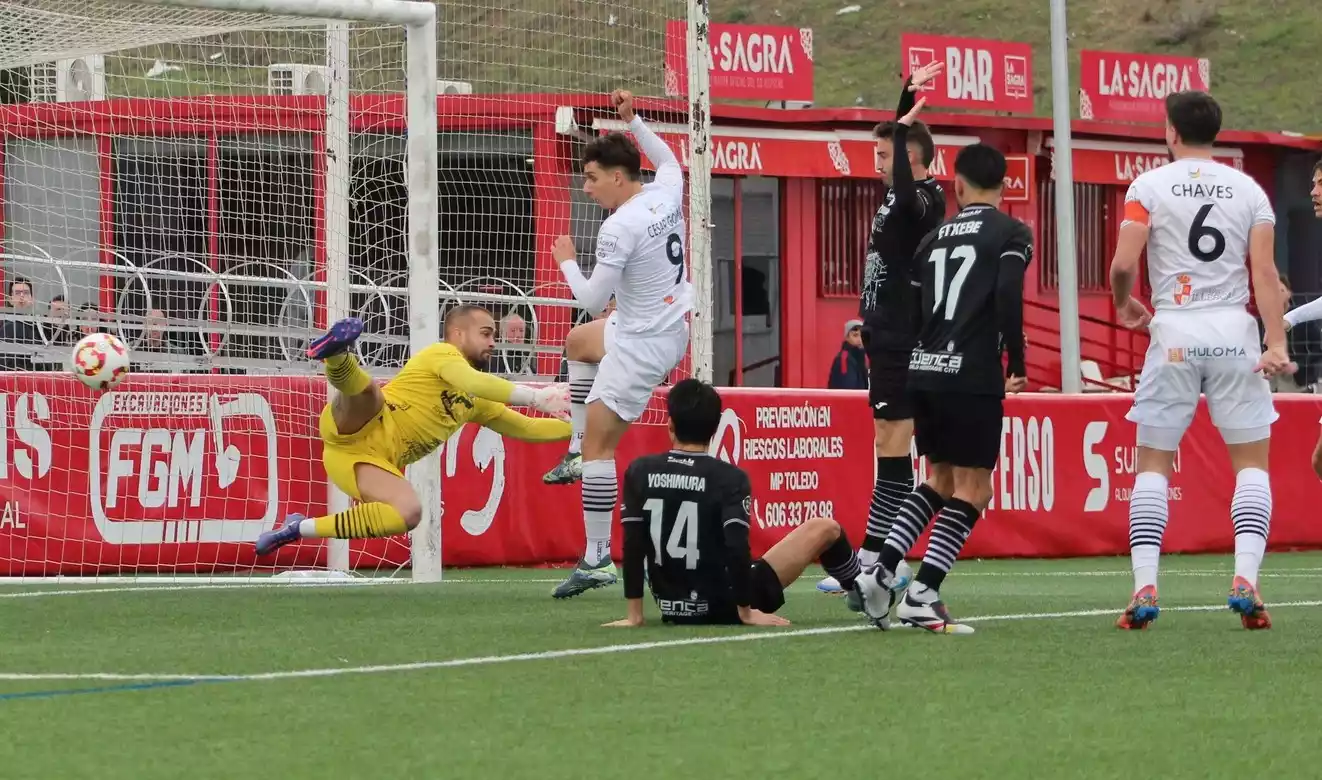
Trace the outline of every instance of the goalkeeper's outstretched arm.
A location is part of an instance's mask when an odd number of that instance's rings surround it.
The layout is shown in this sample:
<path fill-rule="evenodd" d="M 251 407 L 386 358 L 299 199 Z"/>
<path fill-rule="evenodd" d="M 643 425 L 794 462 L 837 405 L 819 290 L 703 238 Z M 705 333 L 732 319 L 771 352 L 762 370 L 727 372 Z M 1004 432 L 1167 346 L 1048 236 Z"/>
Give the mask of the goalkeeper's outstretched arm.
<path fill-rule="evenodd" d="M 559 393 L 555 386 L 536 388 L 511 382 L 503 378 L 475 369 L 459 351 L 450 345 L 437 345 L 424 354 L 433 373 L 452 387 L 475 398 L 500 404 L 534 407 L 552 414 L 562 412 L 558 399 Z"/>
<path fill-rule="evenodd" d="M 502 435 L 529 442 L 551 442 L 568 440 L 571 435 L 571 425 L 563 420 L 552 418 L 531 418 L 505 406 L 492 404 L 490 409 L 481 409 L 482 425 Z"/>

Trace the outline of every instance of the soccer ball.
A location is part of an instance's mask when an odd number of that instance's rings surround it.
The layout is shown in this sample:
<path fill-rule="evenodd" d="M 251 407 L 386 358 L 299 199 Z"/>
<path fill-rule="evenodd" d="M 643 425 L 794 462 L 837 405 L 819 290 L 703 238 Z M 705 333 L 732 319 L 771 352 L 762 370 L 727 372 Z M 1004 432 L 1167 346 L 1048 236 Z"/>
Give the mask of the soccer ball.
<path fill-rule="evenodd" d="M 130 363 L 129 350 L 119 338 L 107 333 L 95 333 L 84 337 L 75 345 L 72 355 L 72 374 L 86 386 L 95 390 L 110 390 L 124 380 L 129 372 Z"/>

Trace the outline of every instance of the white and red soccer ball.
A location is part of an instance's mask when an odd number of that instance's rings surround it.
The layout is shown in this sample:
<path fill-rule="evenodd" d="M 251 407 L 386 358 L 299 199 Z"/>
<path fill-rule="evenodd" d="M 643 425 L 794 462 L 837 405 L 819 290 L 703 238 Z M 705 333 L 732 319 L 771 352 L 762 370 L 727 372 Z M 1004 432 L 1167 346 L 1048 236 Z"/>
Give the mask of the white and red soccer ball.
<path fill-rule="evenodd" d="M 75 345 L 72 355 L 71 367 L 73 375 L 86 386 L 95 390 L 110 390 L 123 381 L 129 373 L 130 359 L 128 347 L 117 337 L 107 333 L 95 333 L 84 337 Z"/>

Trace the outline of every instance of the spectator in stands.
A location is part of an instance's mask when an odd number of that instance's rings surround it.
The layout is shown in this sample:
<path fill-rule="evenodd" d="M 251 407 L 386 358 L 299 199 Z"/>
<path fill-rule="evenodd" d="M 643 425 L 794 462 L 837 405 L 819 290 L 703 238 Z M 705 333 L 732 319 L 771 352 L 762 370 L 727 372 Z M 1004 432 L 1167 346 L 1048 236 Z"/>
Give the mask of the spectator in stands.
<path fill-rule="evenodd" d="M 861 330 L 863 323 L 855 318 L 845 323 L 845 337 L 840 350 L 832 361 L 828 381 L 828 389 L 868 389 L 868 369 L 865 352 L 862 342 Z"/>
<path fill-rule="evenodd" d="M 526 322 L 519 314 L 511 312 L 501 320 L 501 328 L 500 341 L 506 344 L 495 351 L 488 368 L 490 372 L 503 375 L 526 375 L 534 373 L 533 356 L 531 349 L 525 346 L 527 329 Z"/>
<path fill-rule="evenodd" d="M 165 330 L 166 318 L 164 312 L 159 309 L 151 309 L 143 321 L 141 335 L 133 350 L 135 356 L 147 353 L 141 363 L 135 361 L 131 371 L 143 372 L 185 373 L 186 368 L 176 363 L 172 363 L 167 359 L 161 359 L 164 355 L 188 354 L 186 349 L 172 339 Z"/>
<path fill-rule="evenodd" d="M 70 307 L 64 295 L 58 294 L 51 299 L 48 309 L 48 315 L 50 322 L 48 329 L 50 346 L 72 346 L 78 341 L 82 334 L 69 322 L 70 316 Z"/>
<path fill-rule="evenodd" d="M 7 317 L 0 325 L 0 343 L 10 346 L 0 358 L 0 367 L 4 370 L 32 370 L 31 354 L 12 345 L 36 345 L 44 343 L 43 334 L 34 317 L 34 290 L 31 281 L 23 277 L 16 276 L 9 280 L 7 286 Z"/>
<path fill-rule="evenodd" d="M 96 324 L 90 324 L 103 322 L 103 318 L 96 304 L 90 303 L 84 303 L 78 307 L 78 319 L 82 321 L 78 328 L 82 336 L 103 332 L 109 332 L 106 328 Z"/>
<path fill-rule="evenodd" d="M 47 356 L 32 359 L 32 369 L 39 371 L 60 371 L 65 369 L 67 364 L 67 348 L 75 344 L 80 338 L 79 332 L 69 323 L 70 313 L 68 302 L 62 294 L 58 294 L 50 300 L 45 321 L 37 323 L 44 333 L 49 349 Z"/>
<path fill-rule="evenodd" d="M 144 320 L 141 337 L 137 346 L 139 350 L 154 352 L 171 352 L 169 341 L 164 330 L 165 316 L 163 311 L 159 309 L 151 309 Z"/>

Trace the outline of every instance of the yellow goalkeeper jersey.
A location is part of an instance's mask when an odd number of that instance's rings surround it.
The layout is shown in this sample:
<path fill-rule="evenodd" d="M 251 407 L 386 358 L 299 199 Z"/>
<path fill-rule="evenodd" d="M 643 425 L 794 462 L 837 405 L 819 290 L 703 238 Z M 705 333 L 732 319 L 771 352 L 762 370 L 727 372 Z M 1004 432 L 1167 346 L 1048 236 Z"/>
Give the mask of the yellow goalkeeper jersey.
<path fill-rule="evenodd" d="M 503 435 L 534 442 L 566 440 L 572 430 L 567 422 L 550 418 L 530 418 L 505 406 L 516 386 L 507 380 L 475 369 L 455 346 L 442 342 L 428 347 L 408 360 L 399 374 L 384 387 L 387 411 L 391 417 L 400 440 L 395 448 L 397 465 L 401 468 L 420 459 L 436 449 L 464 424 L 470 422 L 487 427 Z"/>

